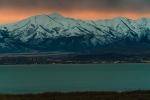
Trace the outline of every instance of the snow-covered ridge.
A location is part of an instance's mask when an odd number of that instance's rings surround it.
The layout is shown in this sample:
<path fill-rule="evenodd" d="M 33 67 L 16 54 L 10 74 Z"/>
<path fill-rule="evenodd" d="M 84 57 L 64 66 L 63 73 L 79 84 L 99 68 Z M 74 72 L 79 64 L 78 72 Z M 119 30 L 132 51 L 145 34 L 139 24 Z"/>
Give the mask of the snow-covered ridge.
<path fill-rule="evenodd" d="M 125 38 L 129 38 L 132 40 L 140 41 L 144 36 L 147 36 L 150 41 L 150 19 L 148 18 L 141 18 L 136 20 L 132 20 L 127 18 L 121 17 L 117 17 L 112 19 L 106 20 L 98 20 L 94 21 L 90 20 L 83 20 L 70 18 L 66 18 L 61 15 L 56 13 L 51 13 L 53 14 L 45 15 L 46 14 L 34 16 L 15 23 L 10 24 L 0 25 L 0 39 L 5 39 L 2 41 L 6 40 L 6 37 L 10 41 L 16 41 L 21 43 L 34 44 L 35 46 L 40 44 L 41 43 L 43 44 L 39 47 L 41 47 L 45 48 L 53 43 L 54 39 L 66 38 L 63 40 L 59 40 L 58 44 L 62 46 L 67 44 L 67 41 L 72 42 L 69 44 L 68 42 L 68 45 L 77 44 L 83 44 L 84 48 L 91 47 L 96 47 L 100 45 L 104 45 L 114 43 L 112 42 L 118 41 Z M 6 43 L 1 43 L 0 47 L 2 46 L 4 47 L 8 47 L 4 44 Z M 73 40 L 67 40 L 71 38 Z M 75 38 L 79 38 L 78 39 L 79 40 L 75 39 Z M 79 37 L 80 38 L 82 38 L 80 41 Z"/>

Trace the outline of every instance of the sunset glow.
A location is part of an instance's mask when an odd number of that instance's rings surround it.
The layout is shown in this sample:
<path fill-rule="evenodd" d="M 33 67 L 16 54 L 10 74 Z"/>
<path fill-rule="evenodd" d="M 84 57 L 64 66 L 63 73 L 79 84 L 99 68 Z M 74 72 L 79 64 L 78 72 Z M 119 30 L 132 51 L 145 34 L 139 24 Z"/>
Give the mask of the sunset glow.
<path fill-rule="evenodd" d="M 3 24 L 10 23 L 22 20 L 32 16 L 44 14 L 58 13 L 65 17 L 75 18 L 76 19 L 89 20 L 108 19 L 114 18 L 119 16 L 124 17 L 126 17 L 134 20 L 142 17 L 146 17 L 150 18 L 150 14 L 149 12 L 150 8 L 149 6 L 150 2 L 147 0 L 132 0 L 134 1 L 128 0 L 114 0 L 112 3 L 112 0 L 95 0 L 95 2 L 92 2 L 92 0 L 73 0 L 75 1 L 69 0 L 48 0 L 50 1 L 42 0 L 12 0 L 0 0 L 0 24 Z"/>
<path fill-rule="evenodd" d="M 119 16 L 124 17 L 126 17 L 133 20 L 143 17 L 143 16 L 150 17 L 150 14 L 143 14 L 131 12 L 122 13 L 118 12 L 103 12 L 87 11 L 83 11 L 77 12 L 79 11 L 69 12 L 63 12 L 59 11 L 61 12 L 56 12 L 58 13 L 65 17 L 73 18 L 77 19 L 90 20 L 107 19 L 109 19 L 114 18 Z M 25 11 L 9 10 L 5 11 L 7 10 L 3 11 L 5 10 L 0 10 L 0 12 L 3 12 L 3 16 L 0 16 L 0 24 L 3 24 L 10 23 L 22 20 L 32 16 L 44 14 L 50 14 L 55 12 L 51 11 L 38 10 L 38 12 L 34 11 L 29 11 L 31 12 Z"/>

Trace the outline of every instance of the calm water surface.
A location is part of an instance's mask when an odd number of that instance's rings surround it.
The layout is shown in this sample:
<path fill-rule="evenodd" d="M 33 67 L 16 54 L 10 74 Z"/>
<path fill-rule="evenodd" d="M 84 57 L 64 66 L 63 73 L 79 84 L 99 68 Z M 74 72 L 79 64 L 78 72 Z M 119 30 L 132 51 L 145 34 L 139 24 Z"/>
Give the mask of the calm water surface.
<path fill-rule="evenodd" d="M 93 64 L 87 64 L 79 65 L 75 64 L 75 65 L 70 64 L 72 65 L 67 64 L 69 65 L 16 65 L 18 66 L 12 65 L 1 65 L 0 68 L 0 93 L 9 93 L 13 94 L 24 93 L 35 93 L 50 92 L 54 92 L 58 91 L 62 92 L 81 91 L 124 91 L 133 90 L 144 89 L 149 90 L 150 88 L 150 64 Z"/>

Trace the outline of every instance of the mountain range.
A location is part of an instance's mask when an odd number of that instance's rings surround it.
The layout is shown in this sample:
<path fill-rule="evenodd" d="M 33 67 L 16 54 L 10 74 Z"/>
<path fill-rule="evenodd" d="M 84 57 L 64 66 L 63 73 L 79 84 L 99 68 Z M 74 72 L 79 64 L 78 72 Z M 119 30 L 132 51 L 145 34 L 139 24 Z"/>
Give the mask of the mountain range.
<path fill-rule="evenodd" d="M 54 52 L 58 51 L 63 52 L 76 52 L 83 51 L 93 53 L 115 53 L 142 54 L 150 54 L 150 18 L 141 18 L 136 20 L 132 20 L 127 18 L 121 17 L 117 17 L 112 19 L 102 20 L 98 20 L 94 21 L 90 20 L 83 20 L 70 18 L 66 18 L 57 13 L 53 13 L 49 15 L 39 15 L 28 18 L 21 21 L 9 24 L 0 25 L 0 53 L 11 53 L 34 52 L 32 51 L 41 52 Z"/>

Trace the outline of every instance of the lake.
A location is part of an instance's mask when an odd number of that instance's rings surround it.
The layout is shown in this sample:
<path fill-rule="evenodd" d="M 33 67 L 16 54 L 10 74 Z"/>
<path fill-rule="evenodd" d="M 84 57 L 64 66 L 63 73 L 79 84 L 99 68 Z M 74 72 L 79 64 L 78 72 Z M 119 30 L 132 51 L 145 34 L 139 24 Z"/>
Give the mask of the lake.
<path fill-rule="evenodd" d="M 31 93 L 55 92 L 66 92 L 85 91 L 121 91 L 138 90 L 140 89 L 145 90 L 149 90 L 150 88 L 150 64 L 69 64 L 65 65 L 66 64 L 58 65 L 1 65 L 0 68 L 0 93 L 14 94 Z"/>

